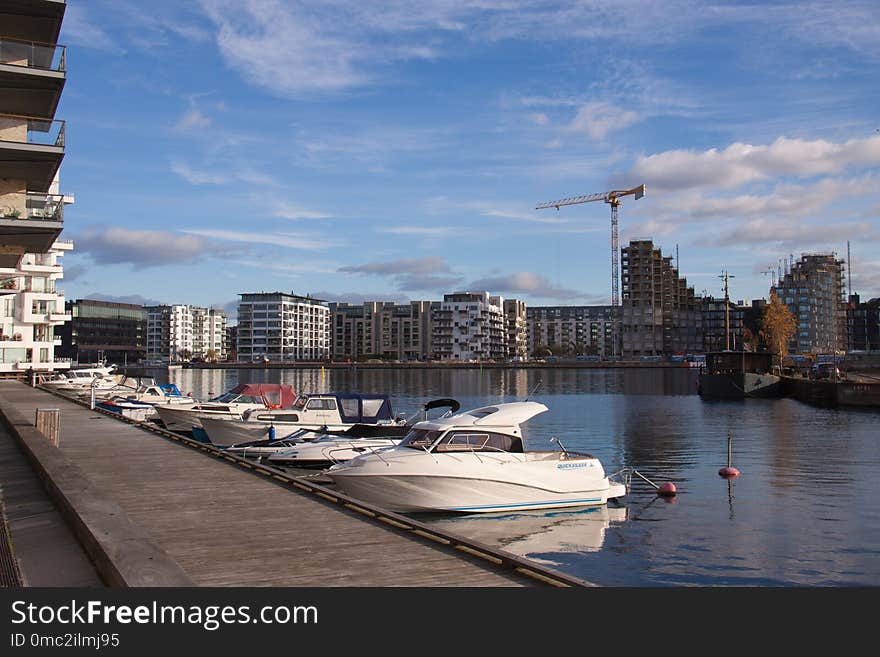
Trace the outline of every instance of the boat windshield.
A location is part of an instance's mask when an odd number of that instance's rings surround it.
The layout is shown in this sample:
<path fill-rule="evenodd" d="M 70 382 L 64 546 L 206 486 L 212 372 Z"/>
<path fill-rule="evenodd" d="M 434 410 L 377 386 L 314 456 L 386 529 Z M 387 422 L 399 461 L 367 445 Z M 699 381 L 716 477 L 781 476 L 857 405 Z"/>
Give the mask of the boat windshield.
<path fill-rule="evenodd" d="M 441 434 L 441 431 L 420 429 L 412 429 L 400 444 L 401 447 L 409 447 L 414 449 L 425 450 L 429 449 Z"/>
<path fill-rule="evenodd" d="M 210 400 L 210 401 L 220 403 L 234 403 L 251 404 L 263 404 L 263 398 L 246 395 L 241 395 L 231 392 L 227 392 L 220 396 Z"/>

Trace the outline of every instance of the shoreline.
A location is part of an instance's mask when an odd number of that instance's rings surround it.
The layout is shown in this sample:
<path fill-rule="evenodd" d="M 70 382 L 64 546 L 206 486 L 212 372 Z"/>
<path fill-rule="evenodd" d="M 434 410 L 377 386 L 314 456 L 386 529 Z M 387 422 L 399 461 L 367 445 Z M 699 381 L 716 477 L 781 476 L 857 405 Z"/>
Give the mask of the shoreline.
<path fill-rule="evenodd" d="M 575 361 L 510 363 L 454 363 L 428 362 L 376 363 L 354 362 L 292 361 L 288 362 L 254 363 L 234 362 L 208 363 L 184 363 L 152 366 L 134 365 L 119 368 L 123 370 L 141 370 L 166 368 L 177 369 L 344 369 L 352 370 L 359 369 L 436 369 L 440 370 L 461 369 L 550 369 L 554 368 L 615 369 L 623 368 L 628 369 L 638 368 L 659 369 L 700 369 L 689 367 L 688 363 L 664 362 L 640 362 L 636 361 L 616 362 L 579 362 Z"/>

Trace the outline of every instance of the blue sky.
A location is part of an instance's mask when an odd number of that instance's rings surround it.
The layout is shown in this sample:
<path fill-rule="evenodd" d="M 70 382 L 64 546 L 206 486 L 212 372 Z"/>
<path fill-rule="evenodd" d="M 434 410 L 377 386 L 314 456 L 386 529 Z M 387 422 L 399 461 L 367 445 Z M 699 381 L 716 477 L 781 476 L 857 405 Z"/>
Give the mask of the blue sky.
<path fill-rule="evenodd" d="M 444 292 L 474 288 L 523 299 L 532 305 L 610 302 L 609 207 L 601 202 L 537 211 L 537 202 L 647 184 L 646 198 L 625 201 L 620 210 L 620 239 L 651 238 L 669 255 L 680 252 L 681 272 L 698 293 L 721 294 L 721 269 L 730 270 L 733 298 L 765 297 L 770 280 L 764 272 L 792 254 L 834 250 L 845 259 L 847 239 L 853 244 L 853 291 L 880 297 L 880 117 L 880 15 L 874 2 L 693 2 L 681 0 L 550 2 L 491 0 L 420 2 L 233 0 L 165 1 L 69 0 L 61 37 L 68 48 L 68 78 L 57 116 L 67 121 L 68 147 L 62 170 L 62 190 L 77 197 L 65 215 L 65 236 L 76 243 L 65 259 L 65 295 L 213 305 L 231 304 L 243 292 L 283 290 L 332 300 L 439 299 Z"/>

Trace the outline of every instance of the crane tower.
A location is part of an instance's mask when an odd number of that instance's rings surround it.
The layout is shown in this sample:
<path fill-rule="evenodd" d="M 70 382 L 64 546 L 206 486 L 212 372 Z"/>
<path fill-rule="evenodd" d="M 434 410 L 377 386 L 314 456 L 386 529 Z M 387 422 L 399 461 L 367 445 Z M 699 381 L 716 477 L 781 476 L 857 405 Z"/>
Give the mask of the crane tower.
<path fill-rule="evenodd" d="M 621 197 L 632 195 L 637 200 L 645 196 L 647 187 L 643 184 L 637 187 L 626 190 L 614 190 L 606 192 L 567 198 L 538 204 L 535 209 L 556 208 L 558 212 L 559 207 L 597 201 L 603 201 L 611 206 L 611 280 L 612 292 L 611 299 L 614 335 L 613 340 L 613 356 L 618 356 L 618 327 L 619 317 L 617 316 L 619 303 L 619 279 L 620 271 L 619 267 L 618 208 L 621 203 Z"/>

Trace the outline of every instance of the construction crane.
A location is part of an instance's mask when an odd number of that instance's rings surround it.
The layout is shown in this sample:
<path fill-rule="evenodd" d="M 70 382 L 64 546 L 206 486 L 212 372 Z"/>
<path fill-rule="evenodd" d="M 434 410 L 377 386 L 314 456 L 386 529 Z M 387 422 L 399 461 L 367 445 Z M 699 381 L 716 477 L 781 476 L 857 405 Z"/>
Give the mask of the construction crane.
<path fill-rule="evenodd" d="M 567 198 L 538 204 L 535 209 L 559 208 L 563 206 L 599 201 L 603 201 L 611 206 L 611 254 L 612 260 L 611 267 L 612 293 L 611 297 L 612 305 L 614 336 L 613 341 L 613 356 L 617 356 L 618 345 L 617 330 L 618 319 L 616 315 L 619 304 L 619 256 L 618 233 L 618 208 L 621 203 L 621 197 L 633 195 L 636 201 L 646 195 L 646 186 L 643 184 L 637 187 L 626 190 L 614 190 L 606 192 Z"/>

